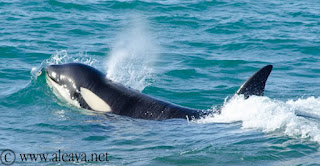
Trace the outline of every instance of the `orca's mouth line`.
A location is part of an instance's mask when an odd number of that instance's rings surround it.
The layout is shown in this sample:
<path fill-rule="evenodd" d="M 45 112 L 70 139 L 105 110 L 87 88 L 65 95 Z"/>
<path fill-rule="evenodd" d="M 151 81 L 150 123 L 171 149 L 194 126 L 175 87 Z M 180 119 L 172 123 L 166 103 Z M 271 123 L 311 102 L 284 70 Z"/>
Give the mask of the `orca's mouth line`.
<path fill-rule="evenodd" d="M 59 85 L 59 83 L 54 79 L 47 73 L 46 72 L 46 76 L 51 80 Z"/>

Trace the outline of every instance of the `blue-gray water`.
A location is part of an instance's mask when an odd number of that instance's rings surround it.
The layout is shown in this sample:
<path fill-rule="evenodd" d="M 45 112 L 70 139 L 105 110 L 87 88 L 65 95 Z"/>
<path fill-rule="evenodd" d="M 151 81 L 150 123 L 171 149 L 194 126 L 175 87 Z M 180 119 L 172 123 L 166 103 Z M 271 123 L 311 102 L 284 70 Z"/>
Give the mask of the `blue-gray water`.
<path fill-rule="evenodd" d="M 53 153 L 59 150 L 70 153 L 84 152 L 109 153 L 109 161 L 96 164 L 121 165 L 183 165 L 187 164 L 200 165 L 303 165 L 320 164 L 320 65 L 320 2 L 314 0 L 298 1 L 264 0 L 260 1 L 246 0 L 233 1 L 229 0 L 200 1 L 116 1 L 94 0 L 80 1 L 44 0 L 40 1 L 2 0 L 0 6 L 0 149 L 13 149 L 17 153 Z M 69 62 L 83 62 L 106 72 L 109 78 L 161 99 L 185 106 L 202 109 L 212 109 L 223 106 L 221 115 L 190 122 L 178 119 L 159 121 L 153 121 L 134 119 L 113 115 L 103 115 L 75 108 L 57 99 L 47 86 L 43 75 L 38 73 L 45 65 L 66 63 Z M 274 69 L 267 83 L 265 97 L 252 97 L 247 100 L 239 98 L 224 104 L 226 97 L 231 97 L 243 82 L 261 67 L 268 64 L 274 65 Z M 16 163 L 32 165 L 36 162 L 20 162 L 18 155 Z M 40 162 L 46 165 L 56 165 L 51 162 Z M 74 164 L 60 162 L 65 165 Z M 89 165 L 95 163 L 80 163 Z"/>

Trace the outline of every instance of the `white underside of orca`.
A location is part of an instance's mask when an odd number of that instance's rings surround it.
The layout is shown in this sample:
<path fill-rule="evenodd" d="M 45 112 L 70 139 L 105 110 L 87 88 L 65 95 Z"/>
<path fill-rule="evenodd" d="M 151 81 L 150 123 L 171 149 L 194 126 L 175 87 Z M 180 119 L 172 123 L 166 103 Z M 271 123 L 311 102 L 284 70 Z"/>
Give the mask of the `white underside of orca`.
<path fill-rule="evenodd" d="M 46 79 L 47 83 L 51 89 L 52 89 L 54 94 L 61 100 L 63 100 L 79 108 L 81 108 L 81 107 L 78 101 L 73 99 L 71 99 L 70 94 L 70 93 L 67 89 L 53 81 L 50 77 L 46 75 Z"/>

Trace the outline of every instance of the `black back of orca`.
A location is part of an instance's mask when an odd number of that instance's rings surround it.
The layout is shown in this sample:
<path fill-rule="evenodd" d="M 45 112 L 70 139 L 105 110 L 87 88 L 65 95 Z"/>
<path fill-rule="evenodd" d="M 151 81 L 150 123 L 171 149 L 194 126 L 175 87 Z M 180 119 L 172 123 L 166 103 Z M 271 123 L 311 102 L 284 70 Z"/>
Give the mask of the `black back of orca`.
<path fill-rule="evenodd" d="M 109 80 L 102 84 L 96 89 L 100 89 L 94 92 L 103 99 L 110 105 L 112 109 L 112 113 L 141 119 L 152 119 L 157 120 L 175 118 L 187 118 L 191 119 L 194 118 L 199 118 L 204 113 L 200 110 L 193 109 L 180 106 L 164 101 L 157 99 L 130 88 L 128 88 L 122 85 L 117 83 L 113 83 L 113 82 Z"/>
<path fill-rule="evenodd" d="M 164 101 L 152 97 L 135 90 L 126 87 L 121 84 L 112 81 L 106 78 L 106 75 L 94 68 L 90 66 L 78 63 L 68 63 L 70 64 L 58 65 L 52 65 L 46 68 L 47 77 L 60 85 L 62 85 L 67 88 L 71 98 L 78 101 L 81 107 L 86 109 L 93 110 L 82 96 L 81 91 L 81 87 L 89 90 L 100 98 L 111 107 L 111 113 L 132 117 L 133 118 L 158 120 L 174 118 L 195 119 L 201 118 L 203 116 L 208 114 L 208 112 L 204 111 L 180 106 Z M 244 94 L 246 98 L 251 95 L 256 95 L 260 96 L 263 95 L 265 83 L 272 69 L 272 65 L 270 65 L 263 68 L 256 73 L 238 90 L 236 94 Z"/>

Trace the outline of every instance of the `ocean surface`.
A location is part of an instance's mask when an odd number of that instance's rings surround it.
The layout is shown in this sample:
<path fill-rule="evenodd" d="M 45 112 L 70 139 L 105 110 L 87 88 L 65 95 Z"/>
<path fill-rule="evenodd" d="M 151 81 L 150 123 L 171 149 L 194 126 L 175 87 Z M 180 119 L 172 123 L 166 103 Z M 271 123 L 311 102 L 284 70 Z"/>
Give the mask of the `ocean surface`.
<path fill-rule="evenodd" d="M 111 1 L 103 0 L 0 0 L 0 150 L 11 149 L 17 154 L 15 164 L 32 165 L 36 164 L 53 165 L 187 165 L 320 165 L 320 1 L 312 0 L 263 0 L 259 1 L 249 0 L 192 0 L 188 1 L 178 0 Z M 108 78 L 160 99 L 184 106 L 206 110 L 222 108 L 222 114 L 209 116 L 199 120 L 172 119 L 160 121 L 135 119 L 111 114 L 102 114 L 76 108 L 58 99 L 47 86 L 42 69 L 51 64 L 63 64 L 70 62 L 81 62 L 92 66 L 106 73 Z M 81 161 L 67 162 L 21 161 L 19 154 L 30 153 L 54 153 L 60 151 L 66 153 L 108 153 L 108 162 L 87 162 Z M 275 65 L 269 78 L 263 97 L 251 97 L 245 101 L 241 96 L 230 100 L 238 88 L 254 73 L 260 68 L 269 64 Z"/>

